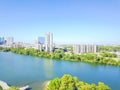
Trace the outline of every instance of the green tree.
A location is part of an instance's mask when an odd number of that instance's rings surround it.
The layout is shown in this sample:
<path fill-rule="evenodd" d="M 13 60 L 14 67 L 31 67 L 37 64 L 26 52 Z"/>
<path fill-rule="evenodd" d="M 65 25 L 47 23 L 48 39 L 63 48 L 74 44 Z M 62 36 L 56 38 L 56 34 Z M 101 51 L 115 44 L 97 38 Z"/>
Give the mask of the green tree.
<path fill-rule="evenodd" d="M 60 84 L 61 84 L 61 80 L 58 78 L 54 78 L 56 79 L 52 80 L 47 88 L 47 90 L 59 90 Z"/>
<path fill-rule="evenodd" d="M 47 90 L 111 90 L 108 86 L 101 82 L 98 83 L 98 86 L 94 84 L 89 84 L 82 81 L 79 81 L 77 77 L 73 77 L 70 75 L 64 75 L 61 79 L 57 78 L 53 80 L 51 80 L 49 86 L 48 84 Z"/>
<path fill-rule="evenodd" d="M 0 85 L 0 90 L 4 90 L 3 89 Z"/>
<path fill-rule="evenodd" d="M 7 90 L 19 90 L 17 87 L 13 86 L 12 86 Z"/>
<path fill-rule="evenodd" d="M 111 90 L 108 86 L 101 82 L 99 82 L 97 88 L 97 90 Z"/>

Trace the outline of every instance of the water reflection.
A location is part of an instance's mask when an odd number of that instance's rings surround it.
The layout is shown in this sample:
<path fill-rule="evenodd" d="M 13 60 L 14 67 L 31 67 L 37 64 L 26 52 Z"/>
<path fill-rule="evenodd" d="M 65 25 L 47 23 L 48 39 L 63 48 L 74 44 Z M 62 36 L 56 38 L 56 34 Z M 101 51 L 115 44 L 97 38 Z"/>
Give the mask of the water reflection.
<path fill-rule="evenodd" d="M 53 74 L 53 60 L 49 60 L 48 62 L 48 60 L 44 60 L 44 69 L 45 77 L 49 79 L 52 78 Z"/>

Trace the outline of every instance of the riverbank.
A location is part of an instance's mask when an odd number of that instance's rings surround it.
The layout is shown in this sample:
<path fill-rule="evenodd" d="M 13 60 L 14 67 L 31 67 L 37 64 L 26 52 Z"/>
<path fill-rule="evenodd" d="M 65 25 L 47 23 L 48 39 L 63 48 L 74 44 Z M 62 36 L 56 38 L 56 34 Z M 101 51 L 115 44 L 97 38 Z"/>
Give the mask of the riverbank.
<path fill-rule="evenodd" d="M 9 89 L 11 87 L 9 86 L 8 85 L 6 82 L 0 80 L 0 86 L 1 86 L 3 90 L 5 89 Z"/>
<path fill-rule="evenodd" d="M 42 86 L 42 90 L 47 90 L 47 86 L 49 85 L 50 81 L 45 81 Z"/>
<path fill-rule="evenodd" d="M 6 82 L 0 80 L 0 85 L 3 90 L 7 90 L 11 88 Z M 29 85 L 24 86 L 17 89 L 21 90 L 25 90 L 29 88 Z"/>
<path fill-rule="evenodd" d="M 10 52 L 8 51 L 15 53 L 24 55 L 29 56 L 27 55 L 38 57 L 50 59 L 62 60 L 76 62 L 84 62 L 98 64 L 105 65 L 116 66 L 120 66 L 120 59 L 116 61 L 117 60 L 115 60 L 110 57 L 106 58 L 107 57 L 100 57 L 95 54 L 89 53 L 80 55 L 72 53 L 70 54 L 66 54 L 63 52 L 48 52 L 40 51 L 35 49 L 29 48 L 31 49 L 17 48 L 3 48 L 2 51 L 6 52 Z"/>

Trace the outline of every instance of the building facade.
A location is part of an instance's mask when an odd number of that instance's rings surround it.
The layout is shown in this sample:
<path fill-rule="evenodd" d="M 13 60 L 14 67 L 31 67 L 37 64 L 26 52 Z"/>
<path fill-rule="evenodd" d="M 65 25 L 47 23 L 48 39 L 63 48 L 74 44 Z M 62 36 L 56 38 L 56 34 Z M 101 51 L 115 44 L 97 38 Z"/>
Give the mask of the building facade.
<path fill-rule="evenodd" d="M 5 44 L 5 40 L 4 37 L 0 37 L 0 45 Z"/>
<path fill-rule="evenodd" d="M 34 48 L 41 51 L 43 50 L 43 44 L 39 44 L 41 43 L 37 40 L 35 42 Z"/>
<path fill-rule="evenodd" d="M 97 53 L 98 51 L 98 46 L 96 45 L 84 45 L 74 44 L 73 47 L 73 52 L 76 54 L 91 53 Z"/>
<path fill-rule="evenodd" d="M 16 41 L 13 45 L 13 48 L 23 48 L 24 47 L 24 43 L 22 42 L 17 42 L 16 44 Z"/>
<path fill-rule="evenodd" d="M 45 35 L 45 51 L 48 52 L 52 52 L 53 50 L 53 33 L 49 32 L 48 31 Z"/>
<path fill-rule="evenodd" d="M 39 44 L 43 44 L 41 45 L 45 44 L 45 37 L 38 37 L 38 40 Z"/>
<path fill-rule="evenodd" d="M 6 45 L 12 47 L 12 46 L 14 42 L 14 38 L 12 37 L 8 37 L 6 40 Z"/>

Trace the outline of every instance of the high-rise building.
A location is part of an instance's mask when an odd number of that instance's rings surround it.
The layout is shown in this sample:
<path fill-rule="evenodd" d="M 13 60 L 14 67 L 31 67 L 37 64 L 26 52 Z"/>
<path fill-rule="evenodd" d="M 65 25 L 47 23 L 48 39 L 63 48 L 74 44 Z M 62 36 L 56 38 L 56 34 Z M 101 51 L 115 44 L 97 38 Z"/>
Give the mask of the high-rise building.
<path fill-rule="evenodd" d="M 93 46 L 94 48 L 93 52 L 95 53 L 98 52 L 98 46 L 96 45 Z"/>
<path fill-rule="evenodd" d="M 53 50 L 53 33 L 49 32 L 47 32 L 45 36 L 45 51 L 48 52 L 52 52 Z"/>
<path fill-rule="evenodd" d="M 73 44 L 73 52 L 77 54 L 81 53 L 80 52 L 80 45 L 75 44 L 74 46 Z"/>
<path fill-rule="evenodd" d="M 74 46 L 73 44 L 73 52 L 77 54 L 87 53 L 91 52 L 89 53 L 94 53 L 98 52 L 98 46 L 96 45 L 79 45 L 75 44 Z"/>
<path fill-rule="evenodd" d="M 4 37 L 0 37 L 0 44 L 4 44 L 5 42 L 5 41 Z"/>
<path fill-rule="evenodd" d="M 39 44 L 45 44 L 45 37 L 38 37 L 38 40 Z"/>
<path fill-rule="evenodd" d="M 12 46 L 12 45 L 14 42 L 14 38 L 12 37 L 8 37 L 6 41 L 6 43 L 8 46 Z"/>
<path fill-rule="evenodd" d="M 35 49 L 42 51 L 43 49 L 43 44 L 40 44 L 38 40 L 36 40 L 34 46 Z"/>

